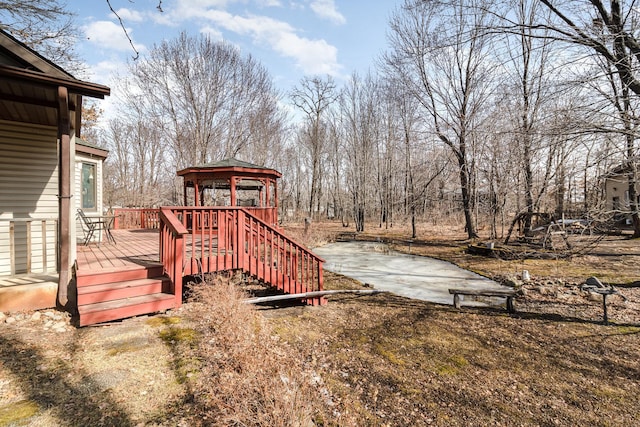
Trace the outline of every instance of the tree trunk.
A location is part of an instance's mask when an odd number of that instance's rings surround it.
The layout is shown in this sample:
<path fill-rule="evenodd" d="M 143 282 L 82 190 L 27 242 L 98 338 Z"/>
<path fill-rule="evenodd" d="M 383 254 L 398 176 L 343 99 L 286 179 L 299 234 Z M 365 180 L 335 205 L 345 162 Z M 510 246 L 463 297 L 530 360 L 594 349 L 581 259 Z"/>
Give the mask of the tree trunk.
<path fill-rule="evenodd" d="M 475 227 L 475 223 L 473 215 L 473 202 L 471 196 L 469 175 L 468 172 L 468 166 L 463 152 L 457 156 L 460 170 L 459 174 L 460 178 L 463 208 L 465 219 L 465 230 L 467 233 L 469 239 L 479 238 Z"/>

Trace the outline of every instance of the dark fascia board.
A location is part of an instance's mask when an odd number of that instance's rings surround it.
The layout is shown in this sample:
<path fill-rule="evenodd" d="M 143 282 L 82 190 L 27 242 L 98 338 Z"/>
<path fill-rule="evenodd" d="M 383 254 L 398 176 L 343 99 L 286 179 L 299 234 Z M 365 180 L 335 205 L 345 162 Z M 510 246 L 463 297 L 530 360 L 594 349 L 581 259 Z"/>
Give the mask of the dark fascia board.
<path fill-rule="evenodd" d="M 110 95 L 110 88 L 106 86 L 95 83 L 87 82 L 71 78 L 65 78 L 44 74 L 41 72 L 33 71 L 11 66 L 0 65 L 0 78 L 5 78 L 26 81 L 31 83 L 49 87 L 56 87 L 63 86 L 67 88 L 69 92 L 85 96 L 102 99 L 106 96 Z"/>
<path fill-rule="evenodd" d="M 75 147 L 76 152 L 81 153 L 87 155 L 91 157 L 99 158 L 105 160 L 108 155 L 109 151 L 98 147 L 92 146 L 87 146 L 76 142 Z"/>

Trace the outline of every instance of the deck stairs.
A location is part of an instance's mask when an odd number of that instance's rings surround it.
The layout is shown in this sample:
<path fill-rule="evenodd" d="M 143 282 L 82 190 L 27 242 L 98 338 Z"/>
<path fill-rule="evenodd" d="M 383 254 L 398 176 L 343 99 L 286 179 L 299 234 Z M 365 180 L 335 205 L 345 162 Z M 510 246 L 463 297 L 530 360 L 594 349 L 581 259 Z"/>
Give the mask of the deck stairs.
<path fill-rule="evenodd" d="M 164 275 L 162 265 L 140 266 L 136 268 L 105 270 L 95 272 L 87 271 L 76 271 L 77 299 L 79 318 L 79 326 L 84 326 L 111 321 L 144 314 L 159 312 L 176 307 L 176 298 L 172 291 L 172 283 L 168 276 Z"/>

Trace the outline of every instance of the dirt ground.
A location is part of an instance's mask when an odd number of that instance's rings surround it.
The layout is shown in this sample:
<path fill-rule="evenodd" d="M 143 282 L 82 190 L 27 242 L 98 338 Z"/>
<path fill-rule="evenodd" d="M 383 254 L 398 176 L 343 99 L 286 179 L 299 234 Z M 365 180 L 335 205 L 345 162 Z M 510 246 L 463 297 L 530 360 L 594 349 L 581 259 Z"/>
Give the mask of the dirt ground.
<path fill-rule="evenodd" d="M 303 366 L 316 377 L 318 392 L 333 416 L 315 425 L 380 426 L 592 425 L 597 426 L 640 425 L 640 306 L 640 241 L 614 237 L 601 242 L 591 253 L 564 259 L 503 260 L 469 255 L 461 230 L 421 230 L 421 235 L 438 237 L 408 240 L 404 230 L 365 233 L 357 238 L 389 240 L 396 249 L 445 259 L 498 280 L 515 281 L 524 291 L 516 301 L 516 314 L 509 314 L 501 307 L 464 307 L 460 309 L 383 294 L 368 296 L 334 295 L 324 307 L 257 307 L 273 330 L 275 347 L 281 342 L 303 355 Z M 162 315 L 129 319 L 105 326 L 76 329 L 70 326 L 66 314 L 49 310 L 35 313 L 5 313 L 0 320 L 0 426 L 87 426 L 188 425 L 177 405 L 188 405 L 184 398 L 190 382 L 181 376 L 180 359 L 164 332 L 174 322 L 187 322 L 184 309 Z M 602 297 L 582 290 L 580 284 L 590 275 L 615 285 L 623 296 L 608 296 L 609 325 L 602 322 Z M 361 283 L 326 272 L 327 289 L 361 288 Z M 342 231 L 339 226 L 315 227 L 306 238 L 321 242 Z M 530 271 L 531 281 L 521 282 L 522 270 Z"/>

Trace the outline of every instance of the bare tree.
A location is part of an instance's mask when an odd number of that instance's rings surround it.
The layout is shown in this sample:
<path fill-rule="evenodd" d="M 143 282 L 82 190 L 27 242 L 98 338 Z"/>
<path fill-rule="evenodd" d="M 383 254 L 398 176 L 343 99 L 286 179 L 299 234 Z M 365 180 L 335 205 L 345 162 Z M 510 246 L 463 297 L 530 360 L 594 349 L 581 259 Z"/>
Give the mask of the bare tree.
<path fill-rule="evenodd" d="M 53 62 L 75 72 L 82 71 L 79 60 L 73 49 L 78 36 L 78 30 L 73 24 L 73 14 L 67 9 L 65 4 L 58 0 L 2 0 L 0 4 L 0 29 L 8 32 Z"/>
<path fill-rule="evenodd" d="M 290 94 L 293 104 L 303 112 L 306 121 L 303 125 L 304 137 L 300 139 L 309 153 L 311 172 L 311 180 L 309 206 L 309 215 L 313 217 L 315 212 L 318 212 L 322 187 L 321 183 L 322 177 L 322 156 L 324 151 L 326 139 L 326 125 L 323 121 L 328 110 L 337 99 L 336 87 L 333 79 L 329 76 L 323 78 L 317 77 L 304 77 L 301 81 L 299 87 L 294 88 Z"/>
<path fill-rule="evenodd" d="M 131 64 L 131 78 L 124 89 L 129 107 L 135 106 L 143 111 L 145 116 L 158 122 L 173 156 L 173 161 L 176 168 L 206 163 L 228 157 L 243 156 L 244 160 L 253 161 L 253 155 L 266 161 L 269 146 L 280 144 L 284 131 L 284 116 L 278 106 L 279 96 L 266 69 L 250 56 L 242 56 L 236 47 L 224 42 L 215 42 L 206 36 L 190 37 L 183 32 L 177 39 L 166 41 L 155 47 L 146 59 Z"/>
<path fill-rule="evenodd" d="M 547 185 L 539 186 L 537 196 L 534 181 L 535 160 L 538 151 L 544 148 L 542 126 L 544 119 L 542 115 L 544 103 L 549 99 L 551 94 L 549 81 L 554 77 L 548 65 L 551 48 L 549 41 L 545 38 L 533 37 L 531 25 L 537 17 L 539 8 L 538 3 L 525 0 L 517 0 L 512 14 L 520 25 L 518 34 L 508 34 L 506 41 L 507 47 L 506 51 L 509 56 L 508 67 L 511 76 L 510 81 L 514 92 L 513 107 L 509 110 L 518 115 L 514 121 L 516 125 L 513 133 L 516 145 L 521 156 L 520 164 L 522 168 L 524 189 L 524 211 L 528 213 L 524 222 L 524 233 L 528 235 L 531 229 L 532 214 L 539 210 L 539 203 L 544 193 L 540 190 Z"/>
<path fill-rule="evenodd" d="M 347 157 L 345 161 L 347 185 L 351 196 L 355 226 L 358 233 L 364 231 L 369 204 L 373 198 L 375 180 L 378 176 L 377 147 L 380 135 L 379 92 L 378 82 L 370 74 L 364 78 L 360 78 L 357 74 L 353 74 L 344 89 L 340 99 L 340 112 L 342 120 L 342 129 Z"/>
<path fill-rule="evenodd" d="M 548 13 L 537 15 L 535 22 L 526 25 L 534 36 L 554 39 L 575 47 L 578 51 L 602 60 L 615 71 L 618 98 L 622 96 L 620 105 L 623 119 L 630 111 L 624 104 L 629 102 L 629 109 L 633 101 L 625 101 L 623 97 L 640 96 L 640 40 L 638 36 L 638 22 L 640 22 L 640 12 L 635 1 L 613 0 L 606 2 L 599 0 L 589 0 L 556 2 L 549 0 L 541 0 Z M 640 215 L 638 211 L 638 200 L 636 188 L 638 182 L 637 165 L 637 149 L 634 137 L 627 137 L 628 125 L 620 136 L 625 140 L 625 162 L 629 172 L 629 199 L 634 228 L 634 235 L 640 238 Z M 522 23 L 513 21 L 508 15 L 502 15 L 502 31 L 513 32 L 522 27 Z"/>
<path fill-rule="evenodd" d="M 165 148 L 160 125 L 139 116 L 136 121 L 130 118 L 126 122 L 119 120 L 113 120 L 109 122 L 105 138 L 106 146 L 111 150 L 105 165 L 105 199 L 110 206 L 118 206 L 147 207 L 176 202 L 170 193 L 172 176 L 167 165 L 167 160 L 164 155 Z"/>
<path fill-rule="evenodd" d="M 491 78 L 486 62 L 490 47 L 482 33 L 487 15 L 483 13 L 466 13 L 473 2 L 462 1 L 449 3 L 405 0 L 404 4 L 391 20 L 390 42 L 393 50 L 385 58 L 386 66 L 406 85 L 409 92 L 418 99 L 426 114 L 430 117 L 432 130 L 439 140 L 449 148 L 455 157 L 459 168 L 460 190 L 467 234 L 469 238 L 477 237 L 474 215 L 474 173 L 472 169 L 473 134 L 478 124 L 479 117 L 487 101 Z"/>

